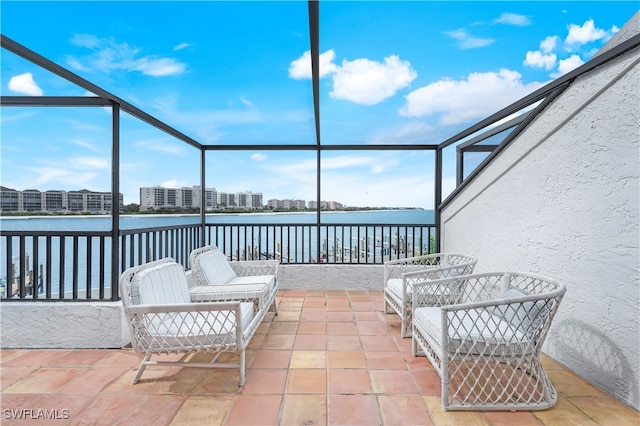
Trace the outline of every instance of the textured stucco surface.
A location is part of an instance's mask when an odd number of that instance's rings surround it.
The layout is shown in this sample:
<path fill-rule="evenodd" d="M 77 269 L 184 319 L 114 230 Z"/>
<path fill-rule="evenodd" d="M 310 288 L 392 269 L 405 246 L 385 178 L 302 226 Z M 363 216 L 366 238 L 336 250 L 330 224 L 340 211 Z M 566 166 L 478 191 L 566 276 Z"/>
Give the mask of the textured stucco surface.
<path fill-rule="evenodd" d="M 4 303 L 0 312 L 0 347 L 5 348 L 120 348 L 130 343 L 129 333 L 123 315 L 122 302 L 65 303 L 37 302 L 33 303 Z M 383 269 L 382 265 L 282 265 L 279 269 L 279 285 L 282 290 L 382 290 Z M 20 330 L 20 333 L 2 333 L 2 329 L 11 330 Z"/>
<path fill-rule="evenodd" d="M 3 303 L 0 313 L 1 326 L 0 331 L 0 344 L 2 348 L 118 348 L 129 343 L 128 331 L 123 320 L 122 307 L 121 302 L 64 303 L 42 302 L 24 303 Z M 2 330 L 10 330 L 13 332 L 5 334 Z M 18 329 L 21 333 L 14 333 Z"/>
<path fill-rule="evenodd" d="M 640 107 L 640 53 L 637 49 L 578 79 L 453 200 L 442 211 L 442 246 L 446 251 L 470 253 L 479 257 L 476 271 L 503 270 L 529 271 L 557 278 L 567 285 L 567 293 L 561 305 L 543 350 L 569 368 L 619 399 L 640 409 L 640 234 L 639 201 L 640 185 Z M 620 38 L 638 33 L 638 14 L 620 34 Z"/>
<path fill-rule="evenodd" d="M 279 268 L 279 285 L 281 289 L 322 290 L 376 290 L 381 291 L 383 286 L 383 265 L 284 265 Z"/>

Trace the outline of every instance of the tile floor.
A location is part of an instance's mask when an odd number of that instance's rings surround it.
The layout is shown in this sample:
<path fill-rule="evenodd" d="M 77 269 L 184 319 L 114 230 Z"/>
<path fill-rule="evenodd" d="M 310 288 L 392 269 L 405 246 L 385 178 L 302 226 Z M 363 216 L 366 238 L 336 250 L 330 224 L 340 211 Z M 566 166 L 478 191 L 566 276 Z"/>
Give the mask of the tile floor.
<path fill-rule="evenodd" d="M 148 367 L 137 385 L 130 384 L 140 359 L 130 350 L 1 350 L 1 424 L 46 425 L 50 424 L 189 425 L 275 425 L 396 425 L 640 425 L 640 413 L 613 399 L 547 358 L 543 359 L 547 370 L 560 395 L 558 404 L 550 410 L 531 412 L 442 412 L 440 405 L 440 380 L 426 359 L 411 357 L 411 340 L 399 337 L 399 321 L 395 315 L 383 313 L 382 293 L 361 291 L 282 291 L 279 296 L 279 316 L 270 312 L 251 342 L 247 355 L 248 370 L 245 387 L 238 388 L 238 371 L 172 367 Z"/>

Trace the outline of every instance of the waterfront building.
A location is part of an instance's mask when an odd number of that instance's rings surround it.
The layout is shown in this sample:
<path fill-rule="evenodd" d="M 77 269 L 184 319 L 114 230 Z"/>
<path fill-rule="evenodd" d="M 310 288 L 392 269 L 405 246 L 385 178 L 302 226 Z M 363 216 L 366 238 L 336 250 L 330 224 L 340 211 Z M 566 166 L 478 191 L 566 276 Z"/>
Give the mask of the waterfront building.
<path fill-rule="evenodd" d="M 320 209 L 323 210 L 340 210 L 344 209 L 344 205 L 342 203 L 335 201 L 321 201 L 320 204 Z M 313 210 L 317 209 L 318 205 L 319 204 L 315 201 L 309 201 L 307 204 L 307 208 L 311 210 Z"/>
<path fill-rule="evenodd" d="M 110 192 L 96 192 L 85 189 L 77 191 L 49 190 L 42 192 L 35 189 L 31 189 L 20 191 L 10 188 L 4 187 L 0 187 L 0 212 L 5 213 L 81 213 L 110 214 L 112 210 L 112 198 Z M 121 193 L 119 206 L 123 206 L 123 195 Z"/>
<path fill-rule="evenodd" d="M 167 188 L 160 186 L 152 187 L 140 187 L 140 212 L 147 211 L 165 209 L 188 208 L 200 208 L 201 204 L 200 186 L 176 188 Z M 259 209 L 263 208 L 263 194 L 250 191 L 235 193 L 218 192 L 215 188 L 207 188 L 205 191 L 205 210 L 210 211 L 216 209 L 227 208 Z"/>
<path fill-rule="evenodd" d="M 303 210 L 306 208 L 306 204 L 304 200 L 284 199 L 270 199 L 266 205 L 271 209 L 290 209 Z"/>

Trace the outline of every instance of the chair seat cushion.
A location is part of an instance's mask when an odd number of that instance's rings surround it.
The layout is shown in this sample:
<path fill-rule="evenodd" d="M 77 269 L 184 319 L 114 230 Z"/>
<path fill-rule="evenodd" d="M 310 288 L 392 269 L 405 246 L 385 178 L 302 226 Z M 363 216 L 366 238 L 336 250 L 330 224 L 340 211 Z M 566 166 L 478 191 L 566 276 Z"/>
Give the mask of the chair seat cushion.
<path fill-rule="evenodd" d="M 441 305 L 455 302 L 452 297 L 453 289 L 447 286 L 441 286 L 433 287 L 429 287 L 425 289 L 425 294 L 421 295 L 421 303 L 431 305 Z M 402 295 L 403 279 L 389 279 L 387 282 L 387 290 L 393 293 L 398 300 L 402 300 Z M 411 282 L 407 282 L 406 287 L 406 302 L 411 304 L 413 290 L 413 286 Z M 457 297 L 459 292 L 455 292 Z M 459 288 L 461 286 L 455 286 Z"/>
<path fill-rule="evenodd" d="M 402 294 L 403 279 L 399 278 L 399 279 L 392 278 L 387 281 L 386 287 L 390 291 L 400 299 L 402 299 Z M 409 283 L 407 287 L 406 297 L 410 300 L 411 297 L 412 285 Z"/>
<path fill-rule="evenodd" d="M 272 275 L 258 275 L 254 276 L 237 276 L 232 279 L 225 284 L 230 285 L 245 285 L 266 284 L 270 289 L 274 287 L 275 283 L 275 277 Z"/>
<path fill-rule="evenodd" d="M 514 325 L 492 314 L 483 308 L 464 311 L 455 311 L 458 315 L 449 315 L 450 327 L 448 331 L 450 348 L 455 348 L 456 352 L 473 353 L 521 353 L 529 349 L 529 343 L 524 334 Z M 440 307 L 420 307 L 413 310 L 413 322 L 431 343 L 438 346 L 437 351 L 441 350 L 442 342 L 442 316 Z"/>
<path fill-rule="evenodd" d="M 181 351 L 186 347 L 213 347 L 227 344 L 231 345 L 236 343 L 236 318 L 235 311 L 226 310 L 218 311 L 190 312 L 181 312 L 157 314 L 151 314 L 146 317 L 146 336 L 142 336 L 142 339 L 151 339 L 144 344 L 155 351 Z M 253 303 L 244 302 L 240 304 L 242 328 L 246 336 L 254 316 Z"/>

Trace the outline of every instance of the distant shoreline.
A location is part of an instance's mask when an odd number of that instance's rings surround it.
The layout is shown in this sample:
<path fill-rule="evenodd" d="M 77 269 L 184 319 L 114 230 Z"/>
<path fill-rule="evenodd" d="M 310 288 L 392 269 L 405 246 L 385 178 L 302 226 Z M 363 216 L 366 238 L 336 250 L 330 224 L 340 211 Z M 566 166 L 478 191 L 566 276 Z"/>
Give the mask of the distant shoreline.
<path fill-rule="evenodd" d="M 27 219 L 62 219 L 69 218 L 90 219 L 111 217 L 111 215 L 93 214 L 81 214 L 77 215 L 71 214 L 48 214 L 32 215 L 10 214 L 8 215 L 0 214 L 0 220 Z M 206 213 L 205 216 L 226 215 L 232 216 L 245 215 L 276 215 L 317 214 L 317 211 L 282 211 L 278 212 L 261 211 L 257 212 L 224 212 Z M 322 210 L 320 214 L 341 214 L 359 212 L 380 212 L 424 210 L 429 210 L 422 208 L 379 208 L 381 209 L 345 210 Z M 120 214 L 120 217 L 142 218 L 151 217 L 200 217 L 199 213 L 141 213 L 139 214 Z"/>

